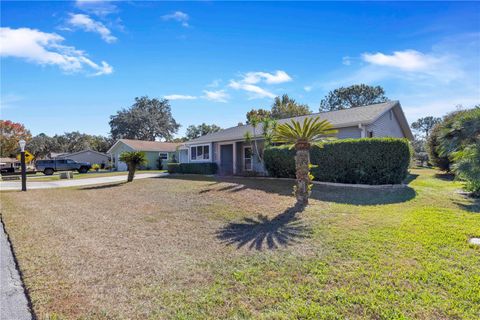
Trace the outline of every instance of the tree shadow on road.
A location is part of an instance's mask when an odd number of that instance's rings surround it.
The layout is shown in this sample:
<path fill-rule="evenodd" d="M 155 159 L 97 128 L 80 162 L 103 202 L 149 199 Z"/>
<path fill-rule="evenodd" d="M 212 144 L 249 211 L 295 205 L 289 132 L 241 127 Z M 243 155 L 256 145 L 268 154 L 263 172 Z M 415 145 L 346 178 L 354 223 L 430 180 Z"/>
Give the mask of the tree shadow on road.
<path fill-rule="evenodd" d="M 309 237 L 311 233 L 311 229 L 302 222 L 297 213 L 302 212 L 304 208 L 301 206 L 294 206 L 286 210 L 272 219 L 270 219 L 266 216 L 260 214 L 256 219 L 248 218 L 244 218 L 242 222 L 230 223 L 216 232 L 217 238 L 227 245 L 236 245 L 238 250 L 246 245 L 250 249 L 260 250 L 267 249 L 276 249 L 281 246 L 285 247 L 302 239 Z"/>

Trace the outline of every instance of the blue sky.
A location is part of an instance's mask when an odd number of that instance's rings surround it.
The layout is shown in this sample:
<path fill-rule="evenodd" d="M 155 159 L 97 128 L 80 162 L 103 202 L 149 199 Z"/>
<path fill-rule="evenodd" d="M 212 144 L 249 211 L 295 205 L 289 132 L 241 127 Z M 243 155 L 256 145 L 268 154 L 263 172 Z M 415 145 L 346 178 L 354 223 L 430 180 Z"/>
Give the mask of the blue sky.
<path fill-rule="evenodd" d="M 462 104 L 468 107 L 480 102 L 480 3 L 420 2 L 379 3 L 269 2 L 118 2 L 97 1 L 51 2 L 9 2 L 1 1 L 1 118 L 23 123 L 35 134 L 43 132 L 51 135 L 76 130 L 92 134 L 109 134 L 109 116 L 132 104 L 135 96 L 170 97 L 174 117 L 182 126 L 177 136 L 182 135 L 188 125 L 206 122 L 228 127 L 245 120 L 245 113 L 252 108 L 269 108 L 275 95 L 287 94 L 317 111 L 320 101 L 328 91 L 343 86 L 359 83 L 384 86 L 389 99 L 400 100 L 409 121 L 428 115 L 440 116 Z"/>

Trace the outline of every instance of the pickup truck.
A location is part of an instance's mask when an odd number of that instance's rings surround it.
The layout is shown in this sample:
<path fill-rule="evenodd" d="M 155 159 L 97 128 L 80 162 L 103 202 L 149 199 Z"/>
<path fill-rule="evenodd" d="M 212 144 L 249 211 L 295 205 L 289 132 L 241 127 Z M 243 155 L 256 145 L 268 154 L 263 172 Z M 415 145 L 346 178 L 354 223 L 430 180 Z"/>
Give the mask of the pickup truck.
<path fill-rule="evenodd" d="M 36 170 L 42 172 L 46 175 L 51 175 L 57 171 L 71 171 L 75 170 L 81 173 L 87 173 L 91 167 L 90 163 L 84 162 L 77 162 L 73 160 L 69 159 L 55 159 L 53 160 L 37 160 L 35 166 L 36 166 Z"/>

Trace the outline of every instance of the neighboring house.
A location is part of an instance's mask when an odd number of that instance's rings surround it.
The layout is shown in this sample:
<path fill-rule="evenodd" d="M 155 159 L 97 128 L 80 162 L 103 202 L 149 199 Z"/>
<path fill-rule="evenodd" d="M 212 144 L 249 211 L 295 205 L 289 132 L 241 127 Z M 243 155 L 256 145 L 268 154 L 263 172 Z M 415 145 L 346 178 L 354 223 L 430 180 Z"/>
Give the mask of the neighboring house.
<path fill-rule="evenodd" d="M 252 171 L 263 174 L 265 170 L 255 153 L 254 143 L 247 143 L 244 138 L 247 131 L 254 137 L 254 131 L 252 125 L 239 125 L 218 132 L 209 134 L 187 142 L 179 149 L 179 159 L 181 163 L 217 162 L 219 169 L 219 173 L 227 175 L 234 174 L 244 174 Z M 302 122 L 306 117 L 319 117 L 327 120 L 338 130 L 337 138 L 391 137 L 406 138 L 413 141 L 413 136 L 399 102 L 394 100 L 384 103 L 336 111 L 326 112 L 278 120 L 279 125 L 294 119 Z M 262 128 L 260 124 L 255 131 L 259 154 L 263 153 Z"/>
<path fill-rule="evenodd" d="M 56 155 L 55 159 L 70 159 L 79 162 L 87 162 L 91 164 L 100 164 L 103 168 L 108 165 L 110 158 L 107 154 L 96 151 L 89 149 L 73 153 L 65 153 Z"/>
<path fill-rule="evenodd" d="M 2 171 L 7 171 L 9 170 L 14 171 L 14 169 L 19 167 L 20 166 L 20 162 L 15 158 L 11 158 L 7 157 L 5 158 L 0 158 L 0 168 Z"/>
<path fill-rule="evenodd" d="M 145 153 L 147 158 L 147 163 L 141 168 L 150 169 L 159 169 L 159 159 L 162 163 L 162 168 L 166 169 L 167 163 L 174 160 L 178 162 L 177 149 L 182 143 L 173 143 L 152 141 L 148 141 L 124 139 L 119 139 L 107 152 L 111 157 L 113 166 L 119 171 L 127 171 L 127 166 L 124 162 L 120 161 L 120 156 L 123 152 L 140 151 Z"/>

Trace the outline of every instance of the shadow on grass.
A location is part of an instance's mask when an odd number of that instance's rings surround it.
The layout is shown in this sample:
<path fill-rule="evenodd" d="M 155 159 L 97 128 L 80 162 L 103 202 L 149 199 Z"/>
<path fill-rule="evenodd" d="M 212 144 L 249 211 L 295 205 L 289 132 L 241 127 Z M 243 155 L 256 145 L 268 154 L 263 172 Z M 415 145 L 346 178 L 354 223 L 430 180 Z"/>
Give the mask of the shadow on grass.
<path fill-rule="evenodd" d="M 467 202 L 463 202 L 455 201 L 454 203 L 463 210 L 475 213 L 480 213 L 480 198 L 468 198 Z"/>
<path fill-rule="evenodd" d="M 101 185 L 89 186 L 80 188 L 80 190 L 92 190 L 105 189 L 117 187 L 121 186 L 127 183 L 128 182 L 118 182 L 120 183 L 105 184 Z"/>
<path fill-rule="evenodd" d="M 281 246 L 285 247 L 302 239 L 310 236 L 311 230 L 308 226 L 304 225 L 296 214 L 304 210 L 302 206 L 294 206 L 286 210 L 272 219 L 262 215 L 258 215 L 257 219 L 248 218 L 244 218 L 242 222 L 230 223 L 216 232 L 217 238 L 228 245 L 236 245 L 238 250 L 246 245 L 250 249 L 260 250 L 267 249 L 271 250 L 276 249 Z"/>
<path fill-rule="evenodd" d="M 401 188 L 369 189 L 349 187 L 314 185 L 312 191 L 311 198 L 316 200 L 346 204 L 359 205 L 377 205 L 407 202 L 416 196 L 416 192 L 412 188 L 408 186 Z M 246 189 L 252 189 L 291 197 L 293 188 L 295 181 L 254 178 L 232 177 L 216 177 L 216 183 L 209 184 L 208 188 L 200 191 L 201 194 L 211 192 L 239 192 Z M 164 179 L 173 179 L 192 180 L 191 177 L 195 177 L 198 182 L 202 176 L 188 175 L 165 176 Z M 215 185 L 222 182 L 232 183 L 232 185 L 216 188 Z M 418 175 L 410 175 L 407 179 L 407 183 L 413 181 Z M 204 181 L 212 181 L 212 177 L 205 177 Z"/>
<path fill-rule="evenodd" d="M 453 174 L 449 173 L 437 173 L 433 176 L 435 176 L 435 178 L 446 181 L 454 181 L 455 177 Z"/>
<path fill-rule="evenodd" d="M 419 175 L 417 174 L 408 174 L 407 178 L 403 181 L 403 183 L 408 185 L 409 184 L 416 179 Z"/>

